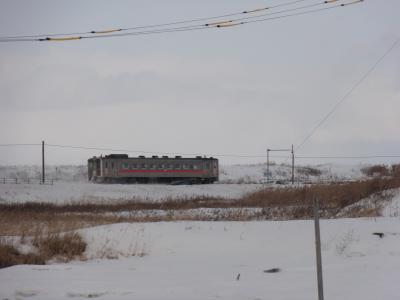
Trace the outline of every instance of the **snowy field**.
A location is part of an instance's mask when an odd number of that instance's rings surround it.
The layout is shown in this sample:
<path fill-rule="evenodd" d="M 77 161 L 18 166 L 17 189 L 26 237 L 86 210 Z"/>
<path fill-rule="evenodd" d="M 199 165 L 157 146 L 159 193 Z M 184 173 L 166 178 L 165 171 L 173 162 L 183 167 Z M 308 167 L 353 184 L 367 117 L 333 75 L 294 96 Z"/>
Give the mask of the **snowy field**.
<path fill-rule="evenodd" d="M 47 202 L 58 203 L 81 202 L 100 202 L 104 201 L 137 199 L 153 201 L 160 201 L 164 199 L 200 196 L 211 196 L 227 198 L 238 198 L 245 194 L 256 190 L 264 186 L 261 184 L 218 184 L 175 186 L 170 185 L 122 184 L 99 184 L 87 182 L 64 182 L 60 181 L 52 185 L 26 184 L 0 184 L 0 202 Z"/>
<path fill-rule="evenodd" d="M 210 196 L 228 198 L 239 198 L 246 194 L 265 187 L 265 178 L 266 165 L 261 163 L 256 165 L 244 165 L 222 166 L 220 170 L 220 180 L 217 184 L 176 186 L 169 185 L 121 184 L 96 184 L 87 182 L 86 166 L 53 166 L 46 169 L 47 178 L 54 178 L 58 180 L 52 185 L 43 186 L 36 184 L 0 184 L 0 202 L 50 202 L 55 203 L 82 202 L 86 201 L 95 202 L 113 200 L 124 200 L 137 199 L 158 201 L 169 198 L 188 198 L 198 196 Z M 296 170 L 296 178 L 306 181 L 316 182 L 350 180 L 364 178 L 361 171 L 362 165 L 353 166 L 327 164 L 311 167 L 319 171 L 319 175 L 306 174 L 310 171 L 305 167 L 298 166 Z M 40 166 L 2 166 L 0 170 L 0 183 L 2 178 L 40 178 Z M 275 165 L 271 167 L 271 178 L 278 180 L 287 179 L 290 174 L 290 167 Z"/>
<path fill-rule="evenodd" d="M 0 299 L 83 299 L 88 298 L 111 299 L 203 299 L 242 299 L 256 300 L 263 299 L 308 300 L 317 298 L 314 234 L 313 221 L 284 221 L 278 222 L 267 221 L 263 222 L 181 222 L 129 224 L 124 223 L 91 228 L 79 231 L 88 243 L 85 262 L 77 261 L 66 264 L 55 263 L 43 266 L 19 265 L 0 270 Z M 398 281 L 400 277 L 400 219 L 396 216 L 366 219 L 342 219 L 321 221 L 322 248 L 325 298 L 333 300 L 353 299 L 372 300 L 380 299 L 397 300 L 400 296 Z M 279 273 L 264 273 L 264 269 L 279 268 Z M 373 235 L 374 231 L 384 233 L 383 239 Z M 131 255 L 140 252 L 146 255 L 142 257 Z M 104 259 L 108 256 L 120 259 Z"/>

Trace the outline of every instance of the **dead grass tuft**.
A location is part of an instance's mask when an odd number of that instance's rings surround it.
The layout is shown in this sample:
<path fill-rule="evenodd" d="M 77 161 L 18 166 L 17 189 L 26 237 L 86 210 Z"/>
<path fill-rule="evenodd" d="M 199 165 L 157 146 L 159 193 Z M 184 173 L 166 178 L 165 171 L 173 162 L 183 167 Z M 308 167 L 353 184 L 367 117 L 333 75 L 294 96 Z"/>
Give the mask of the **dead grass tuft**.
<path fill-rule="evenodd" d="M 32 253 L 26 254 L 21 253 L 12 245 L 1 242 L 0 245 L 0 268 L 4 268 L 9 267 L 15 265 L 23 264 L 27 264 L 44 265 L 45 263 L 45 258 L 40 255 Z"/>
<path fill-rule="evenodd" d="M 30 238 L 30 242 L 34 248 L 28 253 L 21 253 L 13 243 L 8 242 L 4 239 L 0 240 L 0 268 L 3 268 L 15 265 L 26 264 L 42 265 L 46 264 L 46 261 L 55 260 L 66 262 L 76 258 L 83 258 L 83 254 L 86 249 L 86 244 L 78 233 L 54 234 L 45 234 L 37 230 L 36 231 L 36 235 Z M 28 242 L 25 240 L 29 238 L 25 236 L 21 236 L 19 241 L 21 245 Z"/>
<path fill-rule="evenodd" d="M 52 233 L 44 236 L 39 235 L 34 237 L 32 244 L 38 248 L 40 255 L 48 260 L 55 258 L 61 260 L 68 261 L 73 259 L 77 257 L 81 257 L 86 249 L 86 244 L 82 238 L 78 233 L 72 233 L 58 234 Z"/>
<path fill-rule="evenodd" d="M 366 175 L 371 177 L 376 176 L 387 176 L 391 175 L 391 171 L 389 167 L 385 165 L 374 165 L 372 166 L 366 167 L 361 169 L 362 173 L 363 173 Z"/>

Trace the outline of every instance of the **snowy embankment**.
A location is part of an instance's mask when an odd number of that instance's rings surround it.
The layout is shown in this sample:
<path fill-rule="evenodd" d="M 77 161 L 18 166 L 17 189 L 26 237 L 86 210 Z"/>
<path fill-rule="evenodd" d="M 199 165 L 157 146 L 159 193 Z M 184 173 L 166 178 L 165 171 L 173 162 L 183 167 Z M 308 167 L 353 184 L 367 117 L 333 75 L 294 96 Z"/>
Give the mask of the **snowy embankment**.
<path fill-rule="evenodd" d="M 158 201 L 169 198 L 187 198 L 201 196 L 206 196 L 228 198 L 239 198 L 246 194 L 264 187 L 266 164 L 246 165 L 220 166 L 220 182 L 215 184 L 186 186 L 129 184 L 97 184 L 87 182 L 86 166 L 51 166 L 46 169 L 47 177 L 56 179 L 54 185 L 23 184 L 15 184 L 11 183 L 5 184 L 0 183 L 0 202 L 44 202 L 61 203 L 90 201 L 91 202 L 138 199 L 145 200 Z M 299 180 L 315 182 L 330 181 L 353 180 L 363 178 L 361 170 L 362 166 L 345 166 L 327 164 L 311 167 L 305 167 L 297 166 L 296 175 Z M 16 178 L 20 179 L 29 178 L 39 178 L 41 170 L 39 166 L 2 166 L 0 170 L 0 178 Z M 270 169 L 272 173 L 271 178 L 277 179 L 288 179 L 291 169 L 287 166 L 273 165 Z"/>
<path fill-rule="evenodd" d="M 165 200 L 169 198 L 189 198 L 199 196 L 206 196 L 228 198 L 239 198 L 245 194 L 256 190 L 264 186 L 260 184 L 218 184 L 178 186 L 155 184 L 150 185 L 142 184 L 99 184 L 87 182 L 64 182 L 60 181 L 52 185 L 26 184 L 0 184 L 0 202 L 48 202 L 52 203 L 89 202 L 97 202 L 119 200 L 132 200 L 137 199 L 145 201 L 158 201 Z"/>
<path fill-rule="evenodd" d="M 28 297 L 39 299 L 99 298 L 104 299 L 256 299 L 317 299 L 316 285 L 314 230 L 312 221 L 291 221 L 271 222 L 181 222 L 133 224 L 117 224 L 86 229 L 80 232 L 88 244 L 86 254 L 88 261 L 40 266 L 22 265 L 0 270 L 0 299 L 13 299 Z M 325 298 L 333 300 L 352 299 L 374 300 L 378 299 L 393 300 L 399 298 L 398 278 L 400 278 L 400 218 L 322 220 L 321 227 Z M 264 273 L 264 269 L 279 268 L 279 273 Z M 384 233 L 383 238 L 378 237 L 374 232 Z M 119 259 L 97 259 L 106 256 Z"/>

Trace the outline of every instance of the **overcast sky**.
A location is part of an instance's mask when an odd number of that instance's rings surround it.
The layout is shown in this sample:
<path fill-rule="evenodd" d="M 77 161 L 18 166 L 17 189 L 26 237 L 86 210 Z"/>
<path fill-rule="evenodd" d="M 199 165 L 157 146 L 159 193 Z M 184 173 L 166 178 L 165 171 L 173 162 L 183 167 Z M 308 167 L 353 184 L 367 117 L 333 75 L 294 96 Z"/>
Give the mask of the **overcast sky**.
<path fill-rule="evenodd" d="M 366 72 L 400 35 L 400 0 L 367 0 L 360 4 L 314 14 L 227 28 L 143 36 L 46 43 L 0 43 L 0 143 L 45 143 L 162 152 L 218 154 L 265 155 L 266 148 L 281 148 L 299 144 L 310 131 Z M 285 1 L 235 0 L 178 1 L 174 0 L 130 1 L 36 1 L 0 0 L 0 32 L 2 36 L 27 34 L 86 31 L 143 25 L 224 14 L 276 4 Z M 297 155 L 400 155 L 400 44 L 319 129 L 299 151 Z M 89 156 L 107 154 L 107 151 L 47 149 L 48 164 L 84 164 Z M 0 148 L 0 164 L 40 164 L 40 148 Z M 220 156 L 222 163 L 264 162 L 262 158 L 240 158 Z M 317 163 L 321 160 L 308 160 L 301 163 Z M 322 2 L 310 0 L 305 4 Z"/>

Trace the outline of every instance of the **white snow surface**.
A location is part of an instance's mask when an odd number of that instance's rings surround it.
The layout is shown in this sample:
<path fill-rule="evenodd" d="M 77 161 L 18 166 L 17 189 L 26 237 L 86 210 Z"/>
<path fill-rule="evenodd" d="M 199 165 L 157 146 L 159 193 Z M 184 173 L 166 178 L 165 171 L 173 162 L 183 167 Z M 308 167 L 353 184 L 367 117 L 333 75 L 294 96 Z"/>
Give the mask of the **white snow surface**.
<path fill-rule="evenodd" d="M 398 189 L 394 189 L 393 194 L 393 196 L 389 203 L 385 205 L 385 206 L 382 210 L 382 215 L 388 217 L 400 217 L 400 188 Z"/>
<path fill-rule="evenodd" d="M 264 186 L 261 184 L 218 184 L 196 185 L 182 185 L 178 186 L 157 184 L 100 184 L 88 182 L 64 182 L 60 181 L 52 185 L 26 184 L 0 184 L 0 202 L 49 202 L 53 203 L 90 202 L 100 202 L 116 200 L 126 200 L 137 199 L 145 201 L 161 201 L 170 198 L 189 198 L 197 196 L 211 196 L 227 198 L 239 198 L 245 194 L 256 190 Z"/>
<path fill-rule="evenodd" d="M 83 299 L 88 298 L 111 299 L 183 299 L 187 300 L 196 299 L 275 299 L 308 300 L 317 298 L 314 233 L 313 221 L 258 221 L 254 222 L 173 222 L 116 224 L 85 229 L 80 232 L 88 244 L 86 254 L 89 260 L 85 262 L 77 261 L 65 264 L 55 263 L 43 266 L 23 265 L 0 269 L 0 299 Z M 332 300 L 354 299 L 371 300 L 381 299 L 390 300 L 399 299 L 400 293 L 398 282 L 400 275 L 400 218 L 384 218 L 321 220 L 323 270 L 325 298 Z M 264 269 L 279 268 L 279 273 L 264 273 Z M 374 231 L 385 233 L 383 238 L 373 235 Z M 131 255 L 144 252 L 144 257 Z M 107 256 L 114 259 L 100 259 Z"/>

